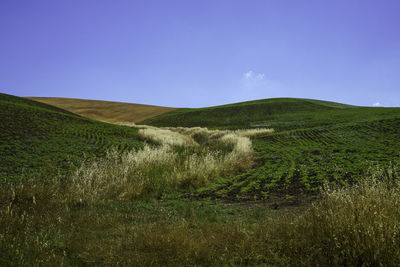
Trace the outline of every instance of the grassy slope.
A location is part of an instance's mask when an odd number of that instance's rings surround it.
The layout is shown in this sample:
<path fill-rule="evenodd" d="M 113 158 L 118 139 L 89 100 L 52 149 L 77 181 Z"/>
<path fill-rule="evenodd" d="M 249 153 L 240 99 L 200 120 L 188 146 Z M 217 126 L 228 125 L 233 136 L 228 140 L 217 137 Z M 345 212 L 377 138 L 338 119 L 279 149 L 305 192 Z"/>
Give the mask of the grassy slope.
<path fill-rule="evenodd" d="M 303 99 L 293 99 L 284 98 L 261 100 L 207 108 L 178 110 L 150 119 L 143 123 L 157 125 L 192 126 L 205 126 L 213 128 L 240 128 L 256 126 L 271 127 L 275 129 L 276 133 L 270 136 L 253 140 L 257 161 L 256 167 L 242 174 L 219 182 L 207 188 L 202 189 L 199 195 L 205 197 L 227 198 L 233 200 L 284 197 L 290 198 L 317 191 L 324 181 L 330 181 L 345 185 L 350 184 L 362 178 L 369 166 L 377 164 L 387 164 L 391 161 L 395 161 L 400 156 L 400 108 L 378 108 L 358 107 L 323 101 Z"/>
<path fill-rule="evenodd" d="M 147 105 L 127 103 L 106 101 L 78 99 L 47 97 L 30 97 L 29 99 L 55 106 L 82 116 L 85 117 L 101 121 L 113 123 L 133 123 L 147 119 L 176 109 L 175 108 Z"/>
<path fill-rule="evenodd" d="M 64 171 L 70 168 L 72 164 L 79 163 L 84 157 L 103 156 L 108 148 L 115 147 L 122 150 L 140 146 L 137 130 L 126 127 L 118 126 L 91 120 L 53 106 L 26 99 L 0 93 L 0 179 L 13 179 L 27 175 L 40 176 L 42 168 Z"/>
<path fill-rule="evenodd" d="M 225 128 L 246 128 L 254 126 L 272 127 L 278 130 L 282 130 L 298 128 L 299 126 L 308 124 L 321 125 L 325 118 L 314 116 L 321 112 L 328 116 L 333 115 L 330 111 L 343 111 L 335 114 L 334 115 L 343 119 L 353 111 L 347 112 L 346 111 L 355 109 L 351 106 L 332 102 L 304 99 L 281 98 L 274 99 L 266 99 L 212 107 L 193 109 L 181 109 L 169 112 L 143 121 L 142 123 L 157 126 L 183 126 L 190 127 L 197 126 Z"/>
<path fill-rule="evenodd" d="M 398 160 L 400 153 L 400 145 L 398 141 L 400 137 L 400 113 L 397 118 L 356 123 L 341 124 L 318 128 L 301 129 L 279 133 L 263 138 L 254 139 L 253 143 L 257 160 L 257 166 L 243 174 L 219 182 L 203 190 L 199 195 L 206 196 L 228 198 L 234 200 L 291 197 L 297 197 L 314 192 L 326 181 L 332 182 L 344 185 L 348 185 L 363 178 L 369 167 L 376 165 L 388 165 L 392 161 Z"/>

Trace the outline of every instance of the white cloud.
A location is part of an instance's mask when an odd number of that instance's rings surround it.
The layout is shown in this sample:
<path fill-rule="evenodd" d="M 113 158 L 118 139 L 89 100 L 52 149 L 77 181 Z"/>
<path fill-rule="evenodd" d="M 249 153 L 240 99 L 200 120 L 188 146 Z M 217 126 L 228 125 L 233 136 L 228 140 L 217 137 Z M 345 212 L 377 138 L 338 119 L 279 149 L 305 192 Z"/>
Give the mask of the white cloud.
<path fill-rule="evenodd" d="M 375 107 L 380 107 L 381 105 L 381 103 L 379 102 L 374 103 L 372 106 Z"/>
<path fill-rule="evenodd" d="M 243 78 L 246 80 L 251 81 L 260 81 L 264 79 L 265 75 L 266 74 L 260 73 L 256 73 L 251 70 L 249 70 L 249 71 L 243 74 Z"/>
<path fill-rule="evenodd" d="M 243 77 L 246 79 L 251 79 L 252 75 L 253 77 L 253 72 L 251 71 L 249 71 L 245 73 L 244 72 Z"/>
<path fill-rule="evenodd" d="M 240 89 L 235 92 L 232 96 L 231 102 L 237 102 L 247 100 L 261 99 L 273 97 L 279 97 L 287 94 L 284 85 L 278 80 L 268 77 L 263 73 L 255 72 L 250 70 L 241 74 Z"/>
<path fill-rule="evenodd" d="M 288 93 L 285 84 L 278 80 L 267 76 L 263 73 L 258 73 L 250 70 L 237 76 L 238 78 L 232 86 L 238 90 L 233 90 L 229 96 L 229 102 L 236 102 L 253 100 L 258 99 L 262 99 L 274 97 L 281 97 L 289 94 Z M 237 81 L 240 84 L 237 87 Z"/>

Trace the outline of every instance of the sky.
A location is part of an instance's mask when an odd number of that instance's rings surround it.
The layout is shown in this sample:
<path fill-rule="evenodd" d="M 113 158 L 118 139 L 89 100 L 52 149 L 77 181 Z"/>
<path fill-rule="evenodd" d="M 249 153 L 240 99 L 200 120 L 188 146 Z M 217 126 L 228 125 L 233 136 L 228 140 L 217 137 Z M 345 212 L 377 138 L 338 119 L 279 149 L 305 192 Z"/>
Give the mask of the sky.
<path fill-rule="evenodd" d="M 364 106 L 400 106 L 400 0 L 157 0 L 71 0 L 65 1 L 43 0 L 0 0 L 0 92 L 20 96 L 66 97 L 105 100 L 179 107 L 202 107 L 251 100 L 278 97 L 294 97 L 319 99 Z"/>

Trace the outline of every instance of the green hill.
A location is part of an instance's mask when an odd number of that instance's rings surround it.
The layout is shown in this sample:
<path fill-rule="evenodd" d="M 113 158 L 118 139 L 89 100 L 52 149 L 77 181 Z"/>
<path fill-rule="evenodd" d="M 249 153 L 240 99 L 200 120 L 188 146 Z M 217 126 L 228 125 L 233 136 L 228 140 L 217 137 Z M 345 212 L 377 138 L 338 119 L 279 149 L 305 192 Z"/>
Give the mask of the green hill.
<path fill-rule="evenodd" d="M 136 129 L 103 123 L 85 118 L 56 107 L 26 99 L 0 93 L 0 180 L 14 179 L 26 176 L 35 176 L 39 178 L 44 175 L 44 171 L 64 172 L 69 170 L 71 166 L 88 157 L 103 156 L 110 147 L 117 147 L 120 151 L 140 146 L 141 142 L 139 141 Z"/>
<path fill-rule="evenodd" d="M 244 102 L 226 105 L 212 107 L 192 109 L 180 109 L 163 114 L 143 121 L 142 123 L 157 126 L 179 126 L 192 127 L 194 126 L 226 128 L 244 128 L 261 126 L 264 127 L 272 127 L 278 130 L 294 129 L 308 124 L 317 125 L 321 125 L 327 116 L 330 117 L 334 111 L 336 117 L 346 117 L 354 112 L 357 107 L 332 102 L 306 99 L 284 98 L 277 98 L 273 99 L 268 99 Z"/>
<path fill-rule="evenodd" d="M 375 108 L 357 107 L 324 101 L 301 99 L 268 99 L 200 109 L 177 110 L 147 121 L 153 125 L 178 126 L 206 126 L 212 128 L 243 128 L 265 126 L 275 128 L 276 133 L 263 135 L 252 139 L 255 161 L 249 170 L 235 172 L 235 165 L 226 165 L 227 174 L 213 169 L 223 155 L 237 148 L 236 161 L 244 162 L 251 157 L 251 152 L 242 157 L 240 144 L 249 144 L 247 139 L 240 138 L 235 145 L 223 145 L 212 139 L 203 141 L 204 146 L 176 147 L 173 154 L 163 147 L 150 151 L 145 149 L 136 156 L 94 161 L 88 161 L 82 173 L 51 180 L 57 172 L 66 173 L 86 159 L 101 157 L 113 146 L 122 151 L 143 146 L 136 129 L 95 121 L 49 105 L 0 93 L 0 182 L 33 177 L 35 182 L 5 183 L 0 186 L 0 260 L 9 265 L 78 265 L 175 265 L 185 261 L 185 265 L 263 265 L 297 265 L 300 259 L 305 265 L 314 265 L 311 256 L 321 260 L 321 265 L 332 262 L 358 263 L 396 258 L 398 239 L 398 183 L 400 160 L 400 108 Z M 327 182 L 349 188 L 325 196 L 311 206 L 304 205 L 299 209 L 286 207 L 292 204 L 298 205 L 313 199 L 321 186 Z M 372 176 L 382 180 L 380 186 L 350 187 L 349 185 Z M 187 178 L 204 179 L 198 188 Z M 382 167 L 381 172 L 368 170 L 378 165 Z M 375 248 L 387 243 L 378 255 Z M 176 172 L 188 166 L 190 171 Z M 191 131 L 208 132 L 199 128 Z M 229 201 L 208 201 L 218 199 Z M 239 203 L 244 200 L 258 200 Z"/>
<path fill-rule="evenodd" d="M 305 129 L 300 129 L 281 132 L 262 138 L 253 139 L 253 145 L 257 161 L 257 166 L 244 173 L 219 182 L 203 190 L 199 195 L 203 197 L 226 198 L 231 200 L 284 198 L 301 197 L 317 191 L 326 181 L 346 186 L 363 179 L 370 168 L 377 166 L 389 166 L 393 163 L 399 163 L 400 156 L 400 109 L 396 118 L 358 122 Z"/>
<path fill-rule="evenodd" d="M 362 179 L 369 168 L 378 165 L 388 165 L 399 160 L 400 148 L 400 108 L 379 108 L 351 106 L 333 102 L 305 99 L 283 98 L 276 98 L 238 103 L 213 107 L 194 109 L 183 109 L 170 112 L 147 120 L 142 123 L 160 126 L 184 126 L 188 127 L 199 126 L 213 128 L 241 128 L 262 127 L 275 128 L 275 134 L 262 138 L 253 139 L 253 145 L 257 160 L 257 166 L 240 175 L 223 180 L 207 188 L 202 189 L 198 196 L 204 197 L 225 198 L 233 200 L 248 199 L 261 199 L 287 196 L 289 198 L 315 192 L 326 181 L 347 185 Z"/>
<path fill-rule="evenodd" d="M 160 126 L 206 126 L 210 128 L 240 128 L 263 127 L 274 128 L 276 132 L 269 136 L 253 139 L 256 161 L 256 165 L 245 173 L 227 178 L 200 190 L 197 194 L 201 197 L 224 198 L 233 200 L 248 199 L 262 199 L 274 196 L 292 197 L 315 192 L 326 180 L 345 185 L 350 184 L 362 178 L 368 168 L 377 164 L 386 165 L 400 158 L 400 108 L 379 108 L 359 107 L 324 101 L 304 99 L 278 98 L 252 101 L 198 109 L 179 109 L 147 120 L 142 123 Z M 0 154 L 0 178 L 5 179 L 13 179 L 25 176 L 41 176 L 46 169 L 64 173 L 88 157 L 101 157 L 112 147 L 116 147 L 121 151 L 142 146 L 136 129 L 104 123 L 85 118 L 56 107 L 22 98 L 0 94 Z"/>
<path fill-rule="evenodd" d="M 261 199 L 279 197 L 286 197 L 291 198 L 315 192 L 326 181 L 344 185 L 349 185 L 363 178 L 370 167 L 378 165 L 388 166 L 393 162 L 398 162 L 400 155 L 400 108 L 377 108 L 352 106 L 331 102 L 314 100 L 281 98 L 261 100 L 207 108 L 178 110 L 153 118 L 142 123 L 155 125 L 192 126 L 204 126 L 212 128 L 229 128 L 270 127 L 276 130 L 274 134 L 261 138 L 254 138 L 253 142 L 257 163 L 255 167 L 242 174 L 222 180 L 211 186 L 200 190 L 199 197 L 224 198 L 232 200 L 251 199 Z"/>

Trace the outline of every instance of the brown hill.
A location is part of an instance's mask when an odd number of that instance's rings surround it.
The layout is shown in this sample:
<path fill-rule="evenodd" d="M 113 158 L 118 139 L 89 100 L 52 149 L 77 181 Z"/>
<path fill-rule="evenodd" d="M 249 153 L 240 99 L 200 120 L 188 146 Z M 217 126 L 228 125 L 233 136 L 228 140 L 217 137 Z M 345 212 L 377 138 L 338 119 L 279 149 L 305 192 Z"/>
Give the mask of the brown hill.
<path fill-rule="evenodd" d="M 176 108 L 129 103 L 94 100 L 68 98 L 48 97 L 26 97 L 29 99 L 48 104 L 58 107 L 82 116 L 96 120 L 112 123 L 121 124 L 127 123 L 126 124 L 139 122 L 176 109 Z"/>

